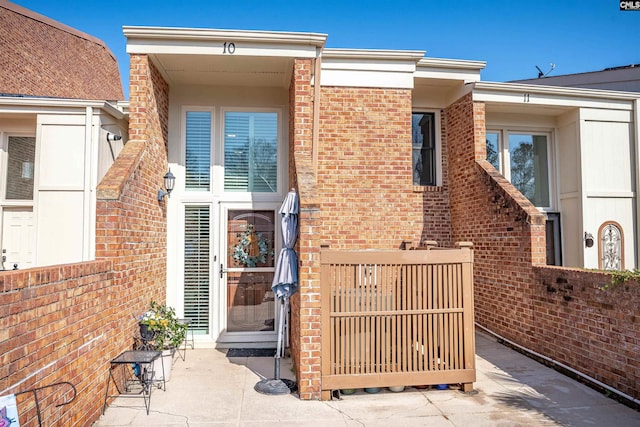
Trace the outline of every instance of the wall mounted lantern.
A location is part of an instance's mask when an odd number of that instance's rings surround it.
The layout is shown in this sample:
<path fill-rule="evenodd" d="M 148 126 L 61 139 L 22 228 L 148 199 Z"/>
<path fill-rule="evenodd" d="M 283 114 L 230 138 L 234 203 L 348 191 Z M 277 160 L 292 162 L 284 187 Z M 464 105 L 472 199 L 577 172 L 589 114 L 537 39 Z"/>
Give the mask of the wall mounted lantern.
<path fill-rule="evenodd" d="M 170 170 L 164 175 L 164 187 L 166 191 L 162 189 L 162 188 L 158 190 L 158 201 L 163 201 L 165 195 L 170 197 L 170 194 L 174 188 L 175 182 L 175 177 Z"/>
<path fill-rule="evenodd" d="M 594 239 L 592 234 L 587 232 L 585 232 L 584 235 L 585 247 L 589 248 L 593 247 L 594 243 Z"/>

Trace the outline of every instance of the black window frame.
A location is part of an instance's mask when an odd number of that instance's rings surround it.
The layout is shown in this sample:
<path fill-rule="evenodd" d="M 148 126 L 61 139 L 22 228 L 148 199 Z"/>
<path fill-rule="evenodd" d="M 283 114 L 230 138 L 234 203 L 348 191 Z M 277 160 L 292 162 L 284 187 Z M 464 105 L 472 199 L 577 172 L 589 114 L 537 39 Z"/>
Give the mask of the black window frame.
<path fill-rule="evenodd" d="M 412 176 L 413 184 L 419 186 L 437 186 L 437 172 L 436 131 L 436 112 L 426 112 L 414 111 L 412 114 Z"/>

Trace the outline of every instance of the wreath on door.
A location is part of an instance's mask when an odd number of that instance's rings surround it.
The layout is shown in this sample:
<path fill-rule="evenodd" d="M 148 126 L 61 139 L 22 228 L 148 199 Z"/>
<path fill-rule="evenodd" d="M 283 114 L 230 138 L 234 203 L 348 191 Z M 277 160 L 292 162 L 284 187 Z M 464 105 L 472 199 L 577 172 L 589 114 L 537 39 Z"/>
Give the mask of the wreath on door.
<path fill-rule="evenodd" d="M 269 246 L 269 241 L 261 234 L 263 233 L 255 232 L 254 224 L 248 224 L 244 233 L 238 235 L 238 243 L 233 247 L 232 254 L 234 262 L 240 265 L 250 268 L 256 267 L 257 265 L 266 263 L 268 257 L 273 255 L 273 251 L 270 251 Z"/>

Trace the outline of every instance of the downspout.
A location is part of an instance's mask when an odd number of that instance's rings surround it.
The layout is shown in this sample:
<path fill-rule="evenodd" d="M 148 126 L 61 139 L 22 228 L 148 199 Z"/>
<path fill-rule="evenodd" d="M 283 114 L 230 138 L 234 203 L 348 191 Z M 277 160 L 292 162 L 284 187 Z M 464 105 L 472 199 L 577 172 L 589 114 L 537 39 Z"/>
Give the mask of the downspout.
<path fill-rule="evenodd" d="M 319 48 L 314 64 L 313 79 L 314 83 L 313 106 L 312 137 L 312 163 L 314 171 L 317 176 L 318 151 L 319 139 L 319 119 L 320 97 L 320 85 L 321 63 L 321 50 Z"/>
<path fill-rule="evenodd" d="M 633 165 L 633 169 L 635 172 L 635 189 L 634 193 L 635 197 L 635 219 L 636 217 L 635 224 L 634 243 L 636 259 L 635 269 L 640 268 L 640 235 L 639 237 L 640 229 L 640 173 L 638 168 L 640 167 L 640 97 L 634 101 L 633 115 L 632 120 L 634 125 L 633 127 L 634 131 L 633 133 L 635 153 L 635 165 Z"/>
<path fill-rule="evenodd" d="M 572 373 L 573 374 L 582 378 L 588 382 L 594 384 L 631 402 L 637 405 L 640 405 L 640 400 L 624 393 L 600 381 L 562 363 L 522 346 L 504 337 L 481 325 L 476 322 L 476 327 L 482 330 L 495 338 L 500 340 L 518 349 L 526 354 L 531 355 L 536 358 L 544 360 L 555 366 L 559 367 Z"/>
<path fill-rule="evenodd" d="M 95 235 L 96 207 L 94 188 L 94 177 L 97 165 L 97 158 L 94 163 L 94 153 L 96 157 L 99 149 L 93 146 L 99 142 L 99 130 L 94 131 L 93 126 L 93 115 L 94 111 L 92 107 L 87 106 L 85 110 L 85 142 L 84 163 L 83 168 L 84 172 L 83 195 L 83 224 L 83 235 L 82 260 L 85 261 L 95 259 Z M 98 135 L 94 139 L 94 133 Z"/>

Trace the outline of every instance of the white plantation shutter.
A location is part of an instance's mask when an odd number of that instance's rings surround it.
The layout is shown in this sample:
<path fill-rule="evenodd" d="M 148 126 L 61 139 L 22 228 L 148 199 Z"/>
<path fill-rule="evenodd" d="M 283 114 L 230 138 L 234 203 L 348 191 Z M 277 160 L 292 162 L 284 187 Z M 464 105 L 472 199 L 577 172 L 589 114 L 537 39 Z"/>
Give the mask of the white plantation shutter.
<path fill-rule="evenodd" d="M 225 191 L 246 192 L 276 192 L 277 186 L 278 113 L 234 112 L 225 112 L 224 161 L 225 172 L 224 185 Z"/>
<path fill-rule="evenodd" d="M 196 333 L 208 334 L 209 320 L 210 259 L 211 255 L 210 246 L 210 206 L 185 206 L 185 234 L 184 239 L 185 243 L 184 266 L 184 317 L 191 321 L 190 326 Z"/>
<path fill-rule="evenodd" d="M 186 165 L 185 188 L 189 190 L 209 191 L 210 187 L 211 141 L 211 112 L 207 111 L 188 111 L 186 114 Z"/>

